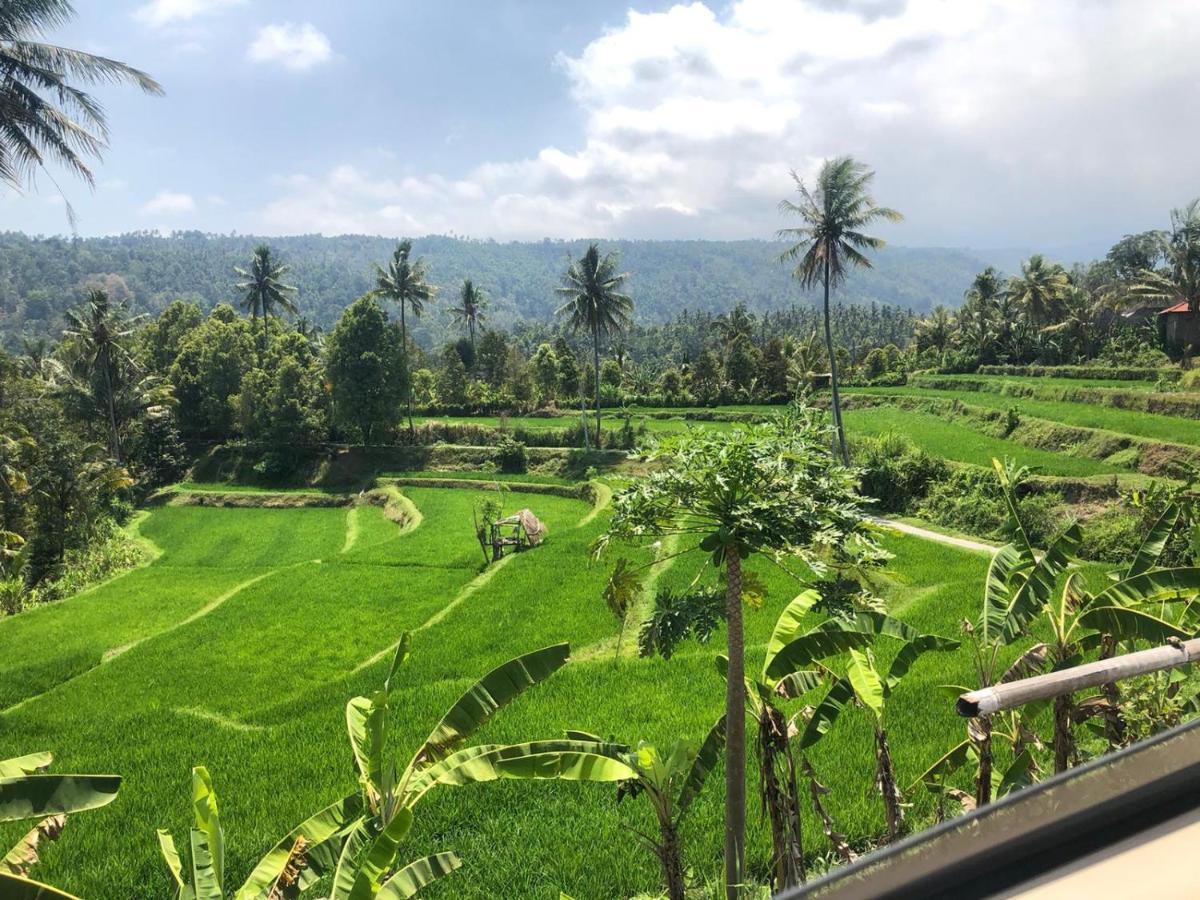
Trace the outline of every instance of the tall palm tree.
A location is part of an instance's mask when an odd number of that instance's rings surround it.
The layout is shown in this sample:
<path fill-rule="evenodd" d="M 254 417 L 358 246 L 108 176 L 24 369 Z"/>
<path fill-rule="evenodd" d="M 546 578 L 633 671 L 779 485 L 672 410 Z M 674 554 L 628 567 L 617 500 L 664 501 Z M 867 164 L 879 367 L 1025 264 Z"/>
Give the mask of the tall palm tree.
<path fill-rule="evenodd" d="M 411 259 L 412 241 L 405 239 L 399 242 L 386 268 L 376 265 L 376 286 L 372 293 L 376 296 L 391 300 L 399 305 L 403 356 L 405 372 L 405 397 L 410 433 L 415 432 L 412 413 L 411 368 L 409 359 L 406 324 L 406 310 L 418 319 L 422 314 L 426 303 L 432 302 L 436 294 L 436 287 L 428 283 L 428 267 L 423 259 Z"/>
<path fill-rule="evenodd" d="M 797 241 L 779 257 L 781 262 L 799 260 L 793 274 L 805 290 L 822 284 L 824 295 L 823 309 L 826 349 L 829 356 L 833 419 L 838 451 L 843 462 L 849 464 L 838 387 L 837 365 L 830 322 L 830 291 L 845 281 L 848 266 L 870 268 L 872 264 L 864 251 L 881 249 L 885 243 L 882 239 L 865 234 L 862 230 L 877 220 L 900 221 L 903 217 L 894 209 L 877 206 L 869 191 L 875 173 L 848 155 L 824 161 L 819 171 L 814 188 L 810 191 L 795 171 L 791 173 L 800 196 L 799 204 L 786 199 L 780 202 L 780 212 L 798 215 L 804 224 L 794 228 L 780 229 L 778 237 Z"/>
<path fill-rule="evenodd" d="M 958 318 L 962 342 L 969 349 L 973 349 L 980 360 L 990 360 L 995 358 L 995 349 L 992 345 L 997 325 L 1003 327 L 1004 323 L 998 323 L 999 307 L 1007 289 L 1005 282 L 999 272 L 990 265 L 975 276 L 971 285 L 964 294 L 964 303 Z"/>
<path fill-rule="evenodd" d="M 110 454 L 117 463 L 122 463 L 122 451 L 117 405 L 117 392 L 122 364 L 135 367 L 126 345 L 133 333 L 132 323 L 123 314 L 122 310 L 110 304 L 107 294 L 102 290 L 91 290 L 81 310 L 67 310 L 65 336 L 73 340 L 89 384 L 88 391 L 97 397 L 108 421 Z"/>
<path fill-rule="evenodd" d="M 1060 265 L 1047 262 L 1041 254 L 1035 254 L 1021 264 L 1021 274 L 1013 277 L 1009 283 L 1009 292 L 1018 305 L 1024 309 L 1032 324 L 1038 327 L 1046 326 L 1056 316 L 1068 284 L 1067 274 Z"/>
<path fill-rule="evenodd" d="M 476 332 L 477 328 L 486 317 L 483 311 L 487 305 L 486 293 L 476 286 L 471 279 L 466 279 L 463 283 L 459 298 L 459 306 L 450 309 L 455 324 L 467 325 L 472 351 L 475 349 Z"/>
<path fill-rule="evenodd" d="M 50 162 L 58 163 L 93 186 L 94 178 L 88 161 L 99 159 L 108 142 L 107 120 L 99 103 L 78 87 L 83 84 L 131 82 L 149 94 L 162 94 L 162 88 L 149 75 L 115 60 L 42 42 L 44 33 L 75 16 L 70 0 L 5 0 L 0 3 L 0 180 L 17 190 L 33 184 L 35 174 Z M 67 203 L 68 216 L 74 218 Z"/>
<path fill-rule="evenodd" d="M 298 289 L 281 281 L 288 273 L 289 267 L 272 259 L 270 248 L 264 244 L 255 248 L 249 270 L 235 266 L 235 272 L 241 279 L 236 286 L 243 294 L 242 305 L 252 316 L 256 324 L 260 313 L 262 317 L 261 348 L 264 353 L 267 345 L 267 320 L 276 306 L 293 315 L 297 313 L 297 307 L 292 297 Z"/>
<path fill-rule="evenodd" d="M 574 331 L 586 331 L 591 335 L 593 347 L 596 430 L 598 446 L 601 434 L 600 370 L 600 340 L 627 328 L 632 324 L 633 299 L 620 290 L 628 279 L 628 273 L 618 273 L 618 256 L 611 252 L 601 257 L 597 244 L 592 243 L 580 259 L 570 263 L 557 293 L 566 299 L 555 314 L 565 316 Z"/>
<path fill-rule="evenodd" d="M 1171 231 L 1156 234 L 1169 269 L 1167 273 L 1147 269 L 1142 271 L 1134 292 L 1145 299 L 1171 305 L 1186 301 L 1190 312 L 1200 311 L 1200 197 L 1181 208 L 1171 211 Z"/>
<path fill-rule="evenodd" d="M 938 304 L 932 308 L 928 316 L 919 320 L 914 331 L 918 350 L 931 348 L 943 354 L 953 340 L 955 318 L 944 305 Z"/>

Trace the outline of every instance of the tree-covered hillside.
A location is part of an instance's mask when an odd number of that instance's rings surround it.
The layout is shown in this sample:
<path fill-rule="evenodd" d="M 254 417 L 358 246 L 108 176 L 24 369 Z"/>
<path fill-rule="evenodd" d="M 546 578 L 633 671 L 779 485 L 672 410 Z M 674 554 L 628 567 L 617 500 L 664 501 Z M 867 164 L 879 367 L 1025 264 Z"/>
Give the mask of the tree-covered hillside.
<path fill-rule="evenodd" d="M 79 302 L 88 282 L 102 282 L 114 299 L 126 299 L 137 312 L 156 312 L 177 297 L 197 300 L 205 307 L 236 301 L 234 265 L 246 265 L 260 237 L 189 232 L 166 237 L 143 233 L 90 239 L 34 238 L 18 233 L 0 234 L 0 333 L 10 345 L 17 336 L 57 332 L 63 311 Z M 666 321 L 683 310 L 721 312 L 743 300 L 752 311 L 781 309 L 815 299 L 798 290 L 777 258 L 781 245 L 764 241 L 605 241 L 603 247 L 620 251 L 622 269 L 631 273 L 629 288 L 636 301 L 636 319 L 645 323 Z M 558 303 L 555 292 L 569 258 L 580 256 L 587 242 L 498 243 L 432 236 L 415 240 L 414 253 L 429 260 L 432 281 L 442 288 L 442 307 L 465 278 L 471 278 L 489 294 L 488 324 L 510 326 L 519 320 L 546 321 Z M 288 278 L 299 288 L 299 312 L 314 323 L 328 328 L 346 306 L 372 286 L 373 263 L 386 261 L 396 243 L 389 238 L 361 236 L 313 236 L 273 237 L 265 240 L 291 268 Z M 982 262 L 967 251 L 947 249 L 886 248 L 877 258 L 875 270 L 856 272 L 838 298 L 844 302 L 896 304 L 923 312 L 939 302 L 956 306 Z M 436 340 L 442 336 L 449 317 L 435 308 L 418 337 Z"/>

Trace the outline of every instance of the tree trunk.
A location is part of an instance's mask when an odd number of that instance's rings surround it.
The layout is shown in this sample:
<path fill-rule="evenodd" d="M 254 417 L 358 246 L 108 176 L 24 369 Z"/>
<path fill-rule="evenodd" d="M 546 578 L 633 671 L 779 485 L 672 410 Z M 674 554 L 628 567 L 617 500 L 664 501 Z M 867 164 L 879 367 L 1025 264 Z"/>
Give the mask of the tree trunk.
<path fill-rule="evenodd" d="M 762 802 L 770 821 L 773 847 L 773 889 L 777 892 L 804 882 L 804 861 L 795 760 L 791 752 L 786 718 L 779 710 L 764 703 L 759 720 L 760 777 L 762 785 Z"/>
<path fill-rule="evenodd" d="M 726 900 L 739 900 L 743 879 L 744 837 L 746 811 L 745 780 L 745 698 L 743 618 L 741 592 L 742 584 L 741 561 L 735 548 L 728 548 L 726 558 L 727 645 L 728 665 L 726 684 L 725 836 L 724 836 Z"/>
<path fill-rule="evenodd" d="M 1100 686 L 1101 692 L 1110 705 L 1103 712 L 1106 738 L 1111 752 L 1124 745 L 1126 734 L 1126 726 L 1121 712 L 1120 699 L 1120 688 L 1113 681 Z M 1116 648 L 1116 642 L 1111 635 L 1106 634 L 1102 636 L 1099 659 L 1107 659 L 1112 657 Z"/>
<path fill-rule="evenodd" d="M 415 428 L 412 414 L 411 391 L 411 376 L 406 331 L 405 302 L 401 299 L 400 308 L 402 343 L 402 351 L 404 370 L 404 392 L 410 436 L 415 436 Z"/>
<path fill-rule="evenodd" d="M 895 780 L 895 775 L 885 729 L 876 726 L 877 762 L 876 785 L 883 799 L 888 833 L 888 843 L 894 842 L 898 838 L 900 823 L 903 817 L 901 805 L 903 799 Z"/>
<path fill-rule="evenodd" d="M 267 351 L 269 338 L 268 329 L 268 314 L 265 306 L 264 305 L 262 320 L 262 354 L 264 358 Z"/>
<path fill-rule="evenodd" d="M 597 433 L 596 438 L 596 449 L 602 449 L 601 410 L 600 371 L 599 338 L 598 327 L 593 325 L 594 374 L 594 387 Z"/>
<path fill-rule="evenodd" d="M 1071 708 L 1073 704 L 1073 694 L 1066 694 L 1055 697 L 1053 706 L 1054 726 L 1053 744 L 1055 773 L 1066 771 L 1070 764 L 1070 758 L 1073 752 L 1073 741 L 1071 731 Z"/>
<path fill-rule="evenodd" d="M 113 393 L 113 386 L 109 352 L 105 350 L 103 354 L 102 363 L 106 386 L 106 403 L 109 421 L 110 433 L 110 449 L 115 460 L 119 465 L 122 461 L 122 451 L 115 413 L 115 399 Z"/>
<path fill-rule="evenodd" d="M 981 735 L 981 739 L 975 742 L 979 755 L 979 763 L 976 784 L 975 798 L 977 809 L 991 802 L 993 761 L 992 746 L 992 724 L 989 716 L 981 716 L 974 720 L 978 725 Z"/>
<path fill-rule="evenodd" d="M 658 851 L 669 900 L 685 900 L 686 886 L 680 841 L 677 828 L 673 823 L 660 823 L 662 843 Z"/>
<path fill-rule="evenodd" d="M 849 460 L 842 421 L 836 358 L 832 336 L 830 317 L 830 286 L 829 263 L 827 256 L 824 261 L 824 324 L 825 340 L 830 366 L 831 401 L 832 417 L 835 430 L 835 454 L 845 465 L 849 465 Z"/>

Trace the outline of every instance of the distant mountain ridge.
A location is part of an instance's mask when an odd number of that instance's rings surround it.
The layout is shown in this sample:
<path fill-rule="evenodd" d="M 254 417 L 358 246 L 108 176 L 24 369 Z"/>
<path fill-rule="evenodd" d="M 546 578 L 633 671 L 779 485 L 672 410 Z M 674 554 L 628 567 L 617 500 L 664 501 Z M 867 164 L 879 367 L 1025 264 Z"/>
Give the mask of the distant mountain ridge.
<path fill-rule="evenodd" d="M 311 321 L 328 328 L 348 304 L 372 287 L 373 264 L 386 262 L 396 243 L 390 238 L 351 235 L 331 237 L 312 235 L 269 237 L 182 232 L 167 236 L 145 233 L 76 239 L 32 237 L 12 232 L 0 234 L 0 333 L 10 345 L 15 335 L 57 332 L 63 310 L 79 301 L 86 281 L 106 274 L 117 292 L 127 285 L 132 306 L 139 312 L 156 312 L 173 299 L 188 297 L 206 306 L 235 301 L 233 266 L 245 265 L 255 244 L 267 242 L 291 268 L 289 280 L 299 288 L 298 308 Z M 818 301 L 818 293 L 801 291 L 778 258 L 784 245 L 766 241 L 675 241 L 603 240 L 602 249 L 620 252 L 622 269 L 631 274 L 628 289 L 635 299 L 637 319 L 643 323 L 664 322 L 683 310 L 721 312 L 742 301 L 758 312 Z M 508 326 L 518 321 L 547 321 L 559 303 L 554 291 L 570 258 L 581 255 L 587 240 L 498 243 L 439 236 L 414 238 L 414 252 L 429 262 L 431 280 L 441 288 L 440 306 L 453 299 L 463 278 L 470 277 L 489 294 L 489 323 Z M 876 255 L 874 269 L 854 271 L 836 297 L 840 302 L 893 304 L 924 312 L 938 303 L 956 307 L 973 276 L 987 264 L 978 253 L 965 249 L 888 247 Z M 436 339 L 443 333 L 446 317 L 435 309 L 425 324 L 426 338 Z"/>

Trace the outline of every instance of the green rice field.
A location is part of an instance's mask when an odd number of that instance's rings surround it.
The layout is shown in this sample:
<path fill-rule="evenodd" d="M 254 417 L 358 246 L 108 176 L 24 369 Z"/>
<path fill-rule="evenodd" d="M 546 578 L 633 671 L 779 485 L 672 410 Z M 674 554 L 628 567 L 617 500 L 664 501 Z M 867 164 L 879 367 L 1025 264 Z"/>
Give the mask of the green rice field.
<path fill-rule="evenodd" d="M 634 742 L 700 738 L 722 710 L 724 688 L 712 661 L 724 641 L 685 646 L 670 660 L 636 658 L 631 626 L 617 657 L 618 623 L 600 598 L 609 565 L 588 565 L 588 546 L 606 528 L 606 514 L 578 500 L 513 492 L 505 502 L 532 507 L 551 529 L 545 544 L 484 571 L 470 520 L 475 491 L 407 486 L 403 491 L 421 513 L 417 527 L 400 528 L 375 507 L 259 509 L 165 506 L 151 510 L 140 523 L 140 534 L 161 552 L 153 562 L 77 596 L 0 622 L 0 756 L 53 749 L 58 771 L 117 772 L 126 778 L 113 805 L 72 819 L 62 840 L 46 848 L 40 878 L 91 897 L 165 897 L 168 881 L 157 855 L 154 826 L 184 832 L 189 822 L 189 769 L 204 763 L 214 776 L 227 835 L 227 883 L 236 883 L 271 844 L 304 816 L 357 789 L 342 718 L 345 700 L 379 685 L 389 649 L 405 629 L 415 631 L 414 656 L 393 683 L 394 730 L 401 754 L 423 739 L 440 714 L 474 679 L 510 657 L 559 641 L 570 641 L 574 659 L 565 669 L 500 713 L 479 738 L 497 742 L 559 736 L 564 728 L 580 728 Z M 654 859 L 631 838 L 626 826 L 652 827 L 648 805 L 616 802 L 613 786 L 512 782 L 440 790 L 419 808 L 408 856 L 454 848 L 464 859 L 463 869 L 427 892 L 435 897 L 609 898 L 659 890 L 659 875 Z M 926 631 L 956 636 L 962 617 L 975 614 L 987 557 L 918 539 L 884 535 L 881 540 L 896 556 L 876 585 L 893 613 Z M 889 702 L 889 733 L 904 786 L 961 736 L 962 725 L 936 685 L 966 681 L 970 662 L 963 652 L 925 656 Z M 833 791 L 826 801 L 839 826 L 861 847 L 881 832 L 883 813 L 870 788 L 874 761 L 867 714 L 852 713 L 815 750 L 812 764 Z M 720 774 L 716 774 L 683 829 L 688 862 L 702 879 L 718 877 L 721 854 Z M 769 589 L 765 607 L 748 612 L 749 666 L 759 660 L 777 613 L 801 589 L 795 575 L 760 560 L 751 566 Z M 701 561 L 692 554 L 660 568 L 657 584 L 686 587 Z M 756 815 L 748 839 L 753 874 L 765 876 L 769 841 Z M 820 854 L 827 848 L 816 821 L 806 817 L 806 844 Z M 912 818 L 927 821 L 932 811 L 928 797 L 914 790 Z"/>

